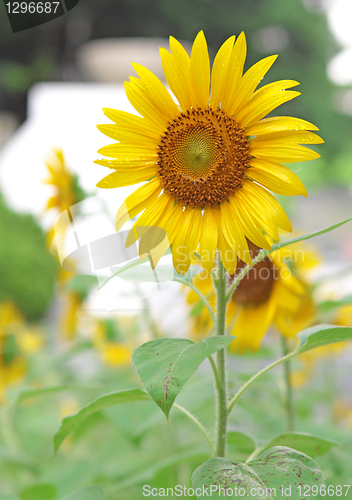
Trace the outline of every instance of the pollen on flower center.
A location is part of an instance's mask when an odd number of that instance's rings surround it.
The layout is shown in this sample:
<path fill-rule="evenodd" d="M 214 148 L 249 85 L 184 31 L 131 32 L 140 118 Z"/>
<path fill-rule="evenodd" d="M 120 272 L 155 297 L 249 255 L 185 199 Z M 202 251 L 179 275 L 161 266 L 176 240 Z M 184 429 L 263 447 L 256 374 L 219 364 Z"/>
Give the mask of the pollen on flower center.
<path fill-rule="evenodd" d="M 237 188 L 241 187 L 245 172 L 249 165 L 250 156 L 249 149 L 249 141 L 244 130 L 239 125 L 235 119 L 218 108 L 207 107 L 206 109 L 196 108 L 183 112 L 170 122 L 158 145 L 158 169 L 157 173 L 165 190 L 174 197 L 179 203 L 192 206 L 210 206 L 221 202 L 234 193 Z"/>

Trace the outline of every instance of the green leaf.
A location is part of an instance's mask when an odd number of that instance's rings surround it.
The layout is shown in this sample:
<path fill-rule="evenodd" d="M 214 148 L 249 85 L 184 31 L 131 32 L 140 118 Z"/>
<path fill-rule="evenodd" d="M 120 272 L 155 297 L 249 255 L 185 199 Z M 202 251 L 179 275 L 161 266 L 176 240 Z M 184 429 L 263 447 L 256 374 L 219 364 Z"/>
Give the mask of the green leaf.
<path fill-rule="evenodd" d="M 231 400 L 228 406 L 228 411 L 230 412 L 244 392 L 257 380 L 263 375 L 280 364 L 295 356 L 312 349 L 339 342 L 352 340 L 352 328 L 348 327 L 329 325 L 317 325 L 299 333 L 300 345 L 297 350 L 293 351 L 287 355 L 272 363 L 253 376 L 250 380 L 248 380 Z"/>
<path fill-rule="evenodd" d="M 111 279 L 137 266 L 139 266 L 147 262 L 149 262 L 149 257 L 147 257 L 141 260 L 138 256 L 137 258 L 132 260 L 132 261 L 125 265 L 120 267 L 114 267 L 115 270 L 116 268 L 116 272 L 102 283 L 98 289 L 99 290 L 105 286 Z"/>
<path fill-rule="evenodd" d="M 3 494 L 1 495 L 0 493 L 0 500 L 19 500 L 18 497 L 16 497 L 10 494 Z"/>
<path fill-rule="evenodd" d="M 65 438 L 70 434 L 77 430 L 84 421 L 91 415 L 106 408 L 113 406 L 130 402 L 150 400 L 149 396 L 145 392 L 137 388 L 107 394 L 98 398 L 84 407 L 76 413 L 65 418 L 63 420 L 60 428 L 54 437 L 54 450 L 56 452 Z"/>
<path fill-rule="evenodd" d="M 103 284 L 97 289 L 99 290 L 105 286 L 111 279 L 122 274 L 123 272 L 124 276 L 124 278 L 128 276 L 127 270 L 128 271 L 129 271 L 136 267 L 138 267 L 148 262 L 149 264 L 149 256 L 145 257 L 147 258 L 142 259 L 142 260 L 138 257 L 127 264 L 123 266 L 119 267 L 115 267 L 111 268 L 114 269 L 115 273 L 104 281 Z M 165 252 L 164 256 L 168 255 L 171 253 L 170 246 L 166 252 Z"/>
<path fill-rule="evenodd" d="M 330 301 L 330 300 L 322 302 L 318 304 L 318 307 L 322 313 L 326 313 L 331 312 L 347 305 L 352 305 L 352 295 L 349 295 L 337 301 Z"/>
<path fill-rule="evenodd" d="M 62 386 L 45 387 L 40 389 L 31 389 L 20 392 L 17 398 L 17 403 L 21 403 L 26 400 L 36 397 L 59 392 L 79 390 L 94 390 L 101 389 L 101 386 L 95 385 L 97 386 L 89 385 L 91 386 L 80 385 L 82 386 L 76 385 L 66 385 Z"/>
<path fill-rule="evenodd" d="M 317 437 L 307 433 L 297 432 L 287 432 L 276 437 L 268 443 L 259 448 L 254 456 L 257 456 L 266 450 L 275 446 L 282 446 L 294 449 L 314 458 L 325 454 L 334 446 L 338 446 L 337 442 L 323 438 Z"/>
<path fill-rule="evenodd" d="M 49 484 L 40 484 L 42 485 L 37 485 L 27 488 L 21 492 L 20 496 L 21 500 L 51 500 L 56 498 L 56 489 L 53 485 Z"/>
<path fill-rule="evenodd" d="M 164 455 L 162 458 L 157 458 L 150 454 L 149 462 L 142 467 L 138 467 L 136 472 L 134 472 L 130 475 L 126 474 L 127 477 L 122 476 L 112 485 L 109 488 L 111 495 L 116 494 L 111 498 L 122 499 L 126 499 L 130 497 L 126 496 L 122 496 L 120 492 L 128 489 L 134 486 L 138 485 L 142 486 L 148 484 L 155 479 L 156 475 L 161 474 L 167 469 L 174 469 L 178 466 L 183 466 L 194 462 L 199 463 L 210 455 L 208 452 L 203 446 L 193 446 L 185 450 L 178 451 L 177 453 Z"/>
<path fill-rule="evenodd" d="M 153 270 L 150 265 L 149 260 L 145 264 L 137 266 L 135 265 L 130 268 L 118 273 L 121 279 L 128 281 L 141 282 L 169 282 L 175 280 L 187 284 L 192 281 L 194 277 L 202 271 L 202 267 L 198 266 L 192 265 L 183 277 L 176 273 L 171 263 L 167 265 L 160 264 Z"/>
<path fill-rule="evenodd" d="M 352 328 L 348 327 L 329 325 L 317 325 L 302 331 L 298 335 L 300 342 L 300 346 L 293 354 L 300 354 L 309 350 L 334 343 L 345 341 L 352 340 Z"/>
<path fill-rule="evenodd" d="M 181 390 L 184 384 L 195 372 L 203 361 L 213 353 L 225 348 L 234 340 L 233 336 L 220 336 L 218 337 L 211 337 L 197 343 L 189 339 L 177 338 L 168 338 L 153 340 L 146 343 L 137 348 L 133 351 L 132 360 L 144 386 L 150 395 L 166 415 L 168 417 L 172 405 L 176 397 Z"/>
<path fill-rule="evenodd" d="M 104 500 L 105 496 L 104 497 L 104 492 L 101 486 L 97 485 L 93 485 L 95 486 L 86 487 L 78 490 L 65 496 L 60 500 Z"/>
<path fill-rule="evenodd" d="M 213 498 L 224 498 L 223 490 L 219 488 L 224 488 L 228 493 L 226 498 L 235 499 L 242 496 L 254 500 L 282 498 L 293 500 L 300 500 L 304 498 L 303 487 L 312 486 L 325 486 L 323 475 L 314 460 L 304 454 L 286 447 L 273 447 L 263 453 L 257 460 L 245 464 L 222 458 L 212 458 L 197 468 L 192 477 L 192 483 L 199 499 L 205 499 L 201 494 L 204 487 Z M 321 499 L 319 494 L 314 498 Z M 300 484 L 302 489 L 299 489 Z"/>
<path fill-rule="evenodd" d="M 131 268 L 120 273 L 120 278 L 127 281 L 140 282 L 165 282 L 172 281 L 174 277 L 174 270 L 171 264 L 169 265 L 164 265 L 160 264 L 153 270 L 149 262 L 146 263 L 146 264 Z"/>
<path fill-rule="evenodd" d="M 308 240 L 312 238 L 329 232 L 340 227 L 348 222 L 352 220 L 352 218 L 348 218 L 348 219 L 324 229 L 314 232 L 309 233 L 287 240 L 285 240 L 279 243 L 274 244 L 271 249 L 270 253 L 277 250 L 292 244 L 303 241 Z"/>
<path fill-rule="evenodd" d="M 234 431 L 229 431 L 227 434 L 227 441 L 228 451 L 234 453 L 238 454 L 242 454 L 248 456 L 252 454 L 256 448 L 256 444 L 252 438 L 245 434 L 240 432 Z"/>

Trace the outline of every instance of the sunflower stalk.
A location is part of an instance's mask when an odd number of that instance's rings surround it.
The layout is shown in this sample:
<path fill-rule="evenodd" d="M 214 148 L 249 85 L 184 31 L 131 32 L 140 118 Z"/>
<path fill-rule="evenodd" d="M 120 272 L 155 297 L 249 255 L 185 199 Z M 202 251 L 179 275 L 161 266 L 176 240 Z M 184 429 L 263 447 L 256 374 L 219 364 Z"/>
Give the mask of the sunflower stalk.
<path fill-rule="evenodd" d="M 227 423 L 228 414 L 227 411 L 227 393 L 226 370 L 226 354 L 225 349 L 216 352 L 216 360 L 219 383 L 215 385 L 216 393 L 216 432 L 215 457 L 225 457 L 226 449 Z M 227 305 L 226 296 L 227 274 L 219 255 L 218 260 L 218 264 L 216 284 L 217 301 L 217 305 L 215 329 L 215 335 L 225 335 L 226 303 Z"/>
<path fill-rule="evenodd" d="M 295 420 L 294 409 L 293 394 L 291 382 L 291 364 L 290 360 L 286 360 L 284 364 L 284 369 L 285 387 L 286 391 L 285 400 L 286 398 L 285 404 L 287 419 L 287 431 L 290 432 L 294 431 L 295 427 Z M 283 335 L 282 337 L 282 341 L 283 357 L 287 356 L 290 352 L 287 340 Z"/>
<path fill-rule="evenodd" d="M 258 254 L 255 259 L 252 260 L 252 266 L 248 265 L 242 269 L 242 270 L 238 275 L 233 281 L 231 286 L 226 294 L 226 303 L 229 302 L 233 294 L 239 285 L 241 281 L 247 274 L 250 270 L 254 266 L 261 261 L 271 253 L 268 250 L 262 249 Z"/>

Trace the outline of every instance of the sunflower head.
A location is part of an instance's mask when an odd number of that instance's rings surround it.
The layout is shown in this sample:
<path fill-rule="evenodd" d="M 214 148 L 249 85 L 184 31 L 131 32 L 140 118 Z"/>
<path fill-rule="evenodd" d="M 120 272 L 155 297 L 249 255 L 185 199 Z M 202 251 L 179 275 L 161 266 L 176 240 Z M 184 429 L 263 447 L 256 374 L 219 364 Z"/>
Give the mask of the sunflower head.
<path fill-rule="evenodd" d="M 49 173 L 49 176 L 45 182 L 46 183 L 53 186 L 55 191 L 54 196 L 49 199 L 47 203 L 47 209 L 56 208 L 62 212 L 77 203 L 81 201 L 87 196 L 79 184 L 77 175 L 73 174 L 67 167 L 63 152 L 61 149 L 53 149 L 51 155 L 50 159 L 45 162 Z"/>
<path fill-rule="evenodd" d="M 305 246 L 293 250 L 285 249 L 274 252 L 251 268 L 234 292 L 227 306 L 227 331 L 237 338 L 230 346 L 231 352 L 242 353 L 258 350 L 267 331 L 272 327 L 286 338 L 295 338 L 298 332 L 314 323 L 317 314 L 317 310 L 312 293 L 312 288 L 306 279 L 306 270 L 304 254 Z M 209 335 L 213 326 L 209 313 L 195 292 L 192 290 L 187 293 L 187 301 L 191 308 L 192 333 L 197 338 L 202 331 L 202 335 Z M 215 311 L 216 307 L 216 296 L 211 279 L 204 270 L 193 279 L 193 283 L 202 293 Z M 261 249 L 250 242 L 247 242 L 252 260 L 256 257 Z M 229 283 L 243 270 L 245 263 L 239 259 L 235 273 L 229 277 Z M 313 261 L 313 251 L 308 248 L 309 262 Z M 318 256 L 316 252 L 314 260 L 318 262 Z"/>
<path fill-rule="evenodd" d="M 99 130 L 116 141 L 98 151 L 108 158 L 95 161 L 115 171 L 96 184 L 102 188 L 114 188 L 142 183 L 124 202 L 116 215 L 116 231 L 120 229 L 124 223 L 142 213 L 135 222 L 127 239 L 127 245 L 134 243 L 142 234 L 136 227 L 161 227 L 165 232 L 165 240 L 156 250 L 151 246 L 148 250 L 155 265 L 171 243 L 173 262 L 177 272 L 184 274 L 188 269 L 195 251 L 199 251 L 204 269 L 209 271 L 213 268 L 215 251 L 219 250 L 224 266 L 231 275 L 235 272 L 238 258 L 247 264 L 252 264 L 248 241 L 261 248 L 270 248 L 269 238 L 278 242 L 278 228 L 291 231 L 290 221 L 271 192 L 290 196 L 307 193 L 299 178 L 284 164 L 318 158 L 318 154 L 305 146 L 323 142 L 314 132 L 318 128 L 304 120 L 284 116 L 264 118 L 280 105 L 298 96 L 299 92 L 288 90 L 299 84 L 295 81 L 284 80 L 257 87 L 278 56 L 270 56 L 258 62 L 247 71 L 243 72 L 246 56 L 246 40 L 244 34 L 227 39 L 217 53 L 211 69 L 205 36 L 201 31 L 195 39 L 190 57 L 177 39 L 170 37 L 170 52 L 161 47 L 160 54 L 166 81 L 173 96 L 153 73 L 138 64 L 132 64 L 138 76 L 133 76 L 125 85 L 126 96 L 140 116 L 112 109 L 104 109 L 105 113 L 115 124 L 97 126 Z"/>
<path fill-rule="evenodd" d="M 63 153 L 62 149 L 53 149 L 49 159 L 45 161 L 49 174 L 49 175 L 45 182 L 53 187 L 54 191 L 54 195 L 47 201 L 46 209 L 49 210 L 54 208 L 60 213 L 68 209 L 74 205 L 82 201 L 86 198 L 86 194 L 79 184 L 77 175 L 69 171 Z M 47 244 L 49 248 L 53 241 L 55 234 L 54 226 L 48 231 L 47 238 Z"/>

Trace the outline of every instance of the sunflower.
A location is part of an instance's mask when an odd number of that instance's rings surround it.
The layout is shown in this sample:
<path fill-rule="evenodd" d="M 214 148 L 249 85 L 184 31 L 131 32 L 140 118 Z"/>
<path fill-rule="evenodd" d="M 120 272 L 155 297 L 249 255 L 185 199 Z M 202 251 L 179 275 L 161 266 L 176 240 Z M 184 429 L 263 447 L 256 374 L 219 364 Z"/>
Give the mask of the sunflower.
<path fill-rule="evenodd" d="M 121 327 L 128 329 L 131 333 L 134 326 L 134 322 L 131 323 L 130 318 L 122 318 L 119 319 L 119 325 L 113 319 L 105 320 L 97 320 L 94 333 L 93 341 L 95 346 L 99 351 L 102 362 L 107 366 L 114 368 L 118 368 L 125 367 L 131 364 L 132 347 L 123 339 L 119 328 Z"/>
<path fill-rule="evenodd" d="M 52 151 L 51 158 L 45 161 L 50 176 L 44 182 L 54 187 L 54 195 L 47 201 L 46 210 L 56 209 L 59 214 L 81 201 L 87 196 L 79 185 L 77 176 L 69 171 L 67 167 L 63 153 L 61 149 L 53 149 Z M 54 226 L 47 232 L 47 243 L 50 248 L 53 241 L 55 234 Z"/>
<path fill-rule="evenodd" d="M 86 194 L 80 186 L 76 175 L 70 172 L 66 163 L 62 149 L 53 149 L 50 158 L 45 162 L 49 173 L 49 178 L 44 182 L 54 187 L 54 195 L 47 201 L 46 210 L 56 209 L 58 214 L 70 209 L 74 205 L 85 199 Z M 58 271 L 57 280 L 60 288 L 63 293 L 64 305 L 64 310 L 62 315 L 61 328 L 65 338 L 72 340 L 75 336 L 77 332 L 78 312 L 82 305 L 83 300 L 78 293 L 71 291 L 65 292 L 65 286 L 72 277 L 72 273 L 67 272 L 60 266 Z M 59 262 L 59 251 L 58 246 L 64 242 L 64 237 L 68 228 L 67 223 L 67 219 L 63 218 L 59 227 L 52 226 L 49 230 L 46 237 L 48 247 L 51 248 L 55 235 L 59 233 L 59 237 L 56 239 L 57 249 L 53 250 Z M 72 268 L 75 265 L 71 263 Z"/>
<path fill-rule="evenodd" d="M 296 175 L 283 164 L 319 158 L 319 154 L 303 146 L 323 142 L 314 132 L 318 128 L 304 120 L 287 116 L 263 118 L 269 113 L 282 104 L 298 96 L 299 92 L 287 90 L 299 84 L 294 80 L 281 80 L 255 90 L 276 59 L 275 55 L 261 60 L 243 74 L 246 52 L 246 39 L 242 32 L 235 42 L 235 36 L 230 37 L 221 47 L 216 56 L 211 71 L 205 35 L 201 30 L 194 41 L 190 58 L 180 42 L 170 36 L 170 52 L 161 47 L 160 52 L 165 78 L 178 103 L 154 74 L 139 64 L 131 64 L 139 77 L 132 77 L 125 84 L 126 96 L 140 116 L 113 109 L 103 109 L 105 115 L 116 123 L 97 127 L 102 133 L 119 142 L 104 147 L 97 152 L 109 158 L 94 162 L 115 170 L 96 185 L 102 188 L 117 188 L 147 181 L 126 198 L 116 215 L 116 232 L 128 221 L 142 212 L 127 236 L 126 246 L 130 246 L 151 227 L 163 228 L 167 236 L 167 245 L 172 244 L 173 263 L 177 272 L 183 274 L 188 270 L 194 252 L 199 248 L 203 268 L 209 270 L 213 267 L 215 251 L 219 250 L 224 267 L 231 275 L 235 271 L 238 257 L 245 263 L 251 263 L 247 240 L 263 248 L 271 248 L 263 232 L 278 242 L 278 227 L 291 232 L 291 225 L 283 209 L 271 192 L 287 195 L 307 195 L 306 189 Z M 153 260 L 155 265 L 166 248 L 160 244 Z M 147 251 L 153 248 L 151 243 L 143 249 Z"/>
<path fill-rule="evenodd" d="M 302 253 L 296 254 L 295 250 L 286 248 L 274 252 L 250 269 L 248 273 L 239 284 L 227 306 L 227 327 L 230 334 L 236 336 L 236 341 L 231 344 L 231 351 L 244 353 L 248 350 L 255 351 L 259 348 L 262 340 L 271 325 L 275 326 L 278 331 L 286 338 L 294 338 L 298 332 L 313 322 L 316 314 L 311 288 L 301 275 L 305 260 Z M 212 327 L 211 319 L 208 312 L 195 292 L 191 290 L 187 295 L 187 300 L 192 308 L 191 317 L 193 321 L 193 333 L 198 337 L 200 331 L 204 335 L 208 335 Z M 193 282 L 196 286 L 206 297 L 215 311 L 216 295 L 213 288 L 212 280 L 204 270 L 194 278 Z M 261 249 L 249 241 L 248 246 L 253 259 Z M 230 277 L 230 282 L 240 272 L 245 265 L 244 261 L 239 261 L 235 274 Z"/>

